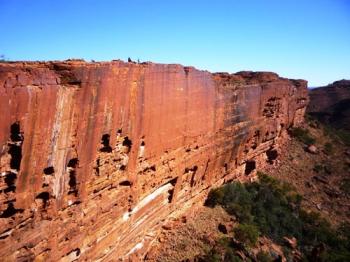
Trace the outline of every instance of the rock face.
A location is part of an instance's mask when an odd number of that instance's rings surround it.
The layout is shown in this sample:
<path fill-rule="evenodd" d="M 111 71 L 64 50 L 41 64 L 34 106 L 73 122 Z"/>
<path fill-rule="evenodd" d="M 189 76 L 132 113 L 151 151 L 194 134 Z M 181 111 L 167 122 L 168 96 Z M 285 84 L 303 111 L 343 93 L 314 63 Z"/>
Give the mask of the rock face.
<path fill-rule="evenodd" d="M 334 83 L 324 87 L 321 87 L 309 90 L 310 99 L 310 103 L 307 110 L 310 114 L 316 117 L 321 121 L 331 125 L 337 128 L 341 128 L 350 131 L 350 80 L 342 80 L 334 82 Z"/>
<path fill-rule="evenodd" d="M 236 74 L 218 73 L 214 74 L 178 65 L 164 65 L 149 63 L 137 64 L 118 61 L 98 63 L 87 63 L 83 61 L 66 61 L 62 62 L 21 62 L 0 64 L 0 255 L 11 261 L 74 261 L 110 261 L 119 259 L 136 258 L 145 252 L 149 243 L 167 218 L 180 215 L 193 205 L 200 203 L 211 188 L 233 179 L 250 179 L 257 167 L 273 162 L 277 154 L 278 142 L 283 138 L 287 128 L 302 121 L 307 103 L 306 81 L 281 78 L 273 73 L 240 72 Z"/>

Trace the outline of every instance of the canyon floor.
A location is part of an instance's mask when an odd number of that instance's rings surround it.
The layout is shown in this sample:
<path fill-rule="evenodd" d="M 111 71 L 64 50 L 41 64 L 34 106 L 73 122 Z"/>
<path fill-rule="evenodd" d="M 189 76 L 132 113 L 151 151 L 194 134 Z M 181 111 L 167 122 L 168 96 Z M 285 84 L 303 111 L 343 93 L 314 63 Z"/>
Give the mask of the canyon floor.
<path fill-rule="evenodd" d="M 337 131 L 326 126 L 308 117 L 302 128 L 308 131 L 308 136 L 315 139 L 313 151 L 298 137 L 291 136 L 281 148 L 276 159 L 273 164 L 268 165 L 261 171 L 273 177 L 286 182 L 293 186 L 303 198 L 303 209 L 318 212 L 334 226 L 338 225 L 344 222 L 350 222 L 350 148 L 345 141 L 337 136 Z M 198 261 L 198 257 L 202 256 L 208 252 L 218 239 L 227 236 L 237 224 L 235 217 L 230 216 L 222 207 L 218 206 L 214 208 L 202 206 L 187 216 L 177 220 L 171 221 L 168 225 L 163 227 L 161 232 L 147 256 L 146 261 Z M 273 250 L 277 253 L 282 253 L 282 248 L 267 238 L 261 236 L 255 248 L 256 252 L 261 251 Z"/>

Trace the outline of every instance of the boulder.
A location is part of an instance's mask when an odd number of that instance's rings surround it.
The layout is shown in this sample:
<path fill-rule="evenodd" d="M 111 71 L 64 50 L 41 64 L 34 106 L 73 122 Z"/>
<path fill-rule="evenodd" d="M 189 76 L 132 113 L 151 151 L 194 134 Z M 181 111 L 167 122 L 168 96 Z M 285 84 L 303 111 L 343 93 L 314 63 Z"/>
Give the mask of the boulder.
<path fill-rule="evenodd" d="M 286 237 L 283 237 L 283 239 L 290 248 L 295 249 L 297 248 L 297 239 L 294 237 L 290 238 Z"/>
<path fill-rule="evenodd" d="M 307 151 L 312 154 L 317 154 L 318 153 L 318 149 L 315 145 L 311 145 L 307 147 Z"/>

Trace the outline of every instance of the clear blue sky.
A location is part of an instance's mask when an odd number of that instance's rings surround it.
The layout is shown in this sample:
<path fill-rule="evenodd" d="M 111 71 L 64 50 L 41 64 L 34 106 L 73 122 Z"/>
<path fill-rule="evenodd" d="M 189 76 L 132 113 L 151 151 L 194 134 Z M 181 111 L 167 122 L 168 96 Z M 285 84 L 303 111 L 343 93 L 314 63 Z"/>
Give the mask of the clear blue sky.
<path fill-rule="evenodd" d="M 70 58 L 79 58 L 101 60 L 124 59 L 130 57 L 135 60 L 192 65 L 200 69 L 232 72 L 243 70 L 273 71 L 285 77 L 307 79 L 310 86 L 324 85 L 342 78 L 350 79 L 350 0 L 230 0 L 118 0 L 0 0 L 0 54 L 4 54 L 9 60 L 60 60 Z"/>

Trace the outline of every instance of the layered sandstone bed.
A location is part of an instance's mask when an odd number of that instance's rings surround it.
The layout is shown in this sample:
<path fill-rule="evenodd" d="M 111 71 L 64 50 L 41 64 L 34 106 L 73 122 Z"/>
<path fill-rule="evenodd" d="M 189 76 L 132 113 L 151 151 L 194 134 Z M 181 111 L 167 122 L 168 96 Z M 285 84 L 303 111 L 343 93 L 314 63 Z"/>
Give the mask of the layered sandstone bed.
<path fill-rule="evenodd" d="M 177 65 L 164 65 L 149 63 L 138 64 L 119 61 L 92 63 L 81 61 L 59 62 L 22 62 L 0 63 L 0 256 L 10 261 L 114 261 L 118 259 L 141 258 L 159 228 L 171 216 L 178 216 L 192 206 L 200 203 L 211 188 L 233 179 L 250 179 L 258 167 L 272 162 L 277 155 L 278 145 L 288 128 L 301 122 L 307 105 L 306 81 L 284 79 L 273 73 L 242 72 L 235 74 L 219 73 L 215 74 Z"/>

